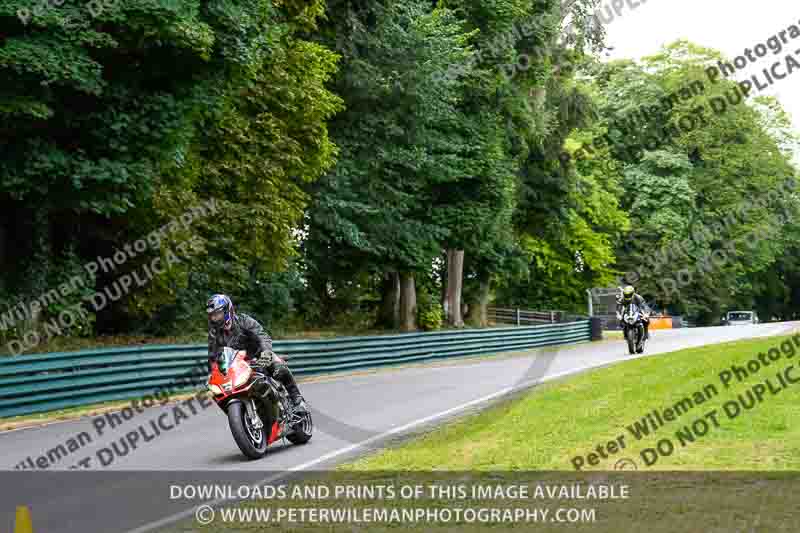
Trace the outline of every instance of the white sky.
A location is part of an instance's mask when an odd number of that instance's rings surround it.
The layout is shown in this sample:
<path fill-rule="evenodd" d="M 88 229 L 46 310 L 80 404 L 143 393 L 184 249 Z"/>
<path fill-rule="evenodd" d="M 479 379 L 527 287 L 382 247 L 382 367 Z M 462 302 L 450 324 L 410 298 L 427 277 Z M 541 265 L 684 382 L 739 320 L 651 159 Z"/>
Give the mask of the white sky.
<path fill-rule="evenodd" d="M 697 44 L 718 50 L 730 59 L 743 54 L 746 48 L 753 48 L 793 24 L 800 26 L 800 2 L 794 0 L 690 0 L 626 0 L 620 14 L 607 25 L 608 45 L 614 48 L 609 58 L 638 58 L 655 53 L 664 45 L 683 37 Z M 759 93 L 775 96 L 792 116 L 795 131 L 800 134 L 800 70 Z M 737 72 L 732 77 L 738 80 L 746 79 L 756 73 L 761 73 L 759 78 L 764 81 L 763 68 L 769 68 L 779 59 L 783 64 L 779 72 L 786 73 L 785 55 L 791 54 L 800 62 L 800 38 L 790 41 L 777 56 L 770 51 L 750 67 Z M 604 0 L 602 5 L 610 5 L 612 0 Z"/>

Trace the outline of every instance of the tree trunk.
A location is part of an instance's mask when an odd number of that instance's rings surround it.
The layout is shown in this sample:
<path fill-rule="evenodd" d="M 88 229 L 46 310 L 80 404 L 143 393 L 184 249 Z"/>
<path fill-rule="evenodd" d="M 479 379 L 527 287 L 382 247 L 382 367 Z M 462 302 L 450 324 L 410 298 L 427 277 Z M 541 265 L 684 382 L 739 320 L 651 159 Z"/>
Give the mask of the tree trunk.
<path fill-rule="evenodd" d="M 477 301 L 470 305 L 470 312 L 469 319 L 471 323 L 479 327 L 488 327 L 488 314 L 487 309 L 490 296 L 490 289 L 491 287 L 489 275 L 480 277 L 480 286 Z"/>
<path fill-rule="evenodd" d="M 382 301 L 378 319 L 378 325 L 394 329 L 398 328 L 400 315 L 400 280 L 397 272 L 388 272 L 384 274 L 382 290 Z"/>
<path fill-rule="evenodd" d="M 417 329 L 417 308 L 415 284 L 413 274 L 409 273 L 402 273 L 399 275 L 400 291 L 400 301 L 399 305 L 400 311 L 400 329 L 403 331 L 413 331 Z"/>
<path fill-rule="evenodd" d="M 444 252 L 441 257 L 443 261 L 442 269 L 440 275 L 440 302 L 443 309 L 446 304 L 447 296 L 447 254 L 448 253 Z"/>
<path fill-rule="evenodd" d="M 447 287 L 446 298 L 444 304 L 444 309 L 447 322 L 450 326 L 459 327 L 464 327 L 462 313 L 461 296 L 462 292 L 463 276 L 464 250 L 447 250 Z"/>

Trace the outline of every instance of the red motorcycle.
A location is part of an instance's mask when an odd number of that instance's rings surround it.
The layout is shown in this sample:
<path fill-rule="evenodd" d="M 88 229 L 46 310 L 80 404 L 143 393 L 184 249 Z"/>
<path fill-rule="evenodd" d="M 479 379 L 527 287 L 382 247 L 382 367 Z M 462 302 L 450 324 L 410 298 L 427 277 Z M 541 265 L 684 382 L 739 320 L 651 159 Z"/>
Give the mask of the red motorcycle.
<path fill-rule="evenodd" d="M 293 406 L 283 385 L 270 377 L 254 370 L 246 360 L 246 352 L 226 347 L 212 363 L 211 373 L 207 384 L 217 404 L 227 415 L 231 432 L 238 446 L 244 455 L 251 459 L 258 459 L 265 456 L 269 445 L 283 438 L 294 444 L 304 444 L 312 438 L 313 424 L 310 413 L 295 414 Z"/>

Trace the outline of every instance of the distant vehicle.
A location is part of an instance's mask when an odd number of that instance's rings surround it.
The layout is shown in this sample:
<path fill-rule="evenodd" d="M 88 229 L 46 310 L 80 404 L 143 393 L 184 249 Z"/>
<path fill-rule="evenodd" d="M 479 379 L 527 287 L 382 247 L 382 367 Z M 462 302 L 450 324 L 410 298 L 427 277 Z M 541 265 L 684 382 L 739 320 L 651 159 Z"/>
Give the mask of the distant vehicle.
<path fill-rule="evenodd" d="M 725 321 L 725 325 L 731 326 L 749 324 L 758 324 L 759 322 L 757 315 L 752 311 L 731 311 L 733 312 L 728 312 Z"/>

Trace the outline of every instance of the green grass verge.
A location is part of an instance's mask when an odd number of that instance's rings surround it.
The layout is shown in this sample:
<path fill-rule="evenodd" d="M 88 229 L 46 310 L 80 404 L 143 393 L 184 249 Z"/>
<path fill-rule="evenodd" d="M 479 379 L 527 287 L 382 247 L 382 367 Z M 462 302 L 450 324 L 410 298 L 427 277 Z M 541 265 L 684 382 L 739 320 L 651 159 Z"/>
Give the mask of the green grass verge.
<path fill-rule="evenodd" d="M 800 470 L 800 397 L 800 384 L 783 389 L 774 395 L 767 391 L 761 403 L 730 420 L 723 409 L 724 404 L 769 378 L 777 389 L 780 385 L 775 374 L 794 364 L 795 358 L 784 355 L 742 382 L 733 382 L 728 390 L 721 383 L 719 374 L 734 364 L 745 366 L 749 360 L 791 338 L 775 337 L 714 345 L 644 358 L 589 372 L 540 387 L 521 398 L 500 405 L 433 432 L 419 439 L 341 467 L 345 471 L 430 470 L 575 470 L 571 460 L 576 456 L 586 457 L 596 448 L 623 435 L 626 447 L 592 467 L 587 465 L 584 470 L 611 470 L 622 457 L 633 459 L 642 470 Z M 626 428 L 656 409 L 662 411 L 712 384 L 718 392 L 653 432 L 639 440 Z M 676 433 L 715 409 L 719 428 L 708 418 L 709 431 L 683 446 Z M 644 448 L 653 448 L 665 437 L 675 445 L 675 451 L 649 467 L 642 464 L 640 453 Z M 796 367 L 791 375 L 800 379 L 800 371 Z"/>

